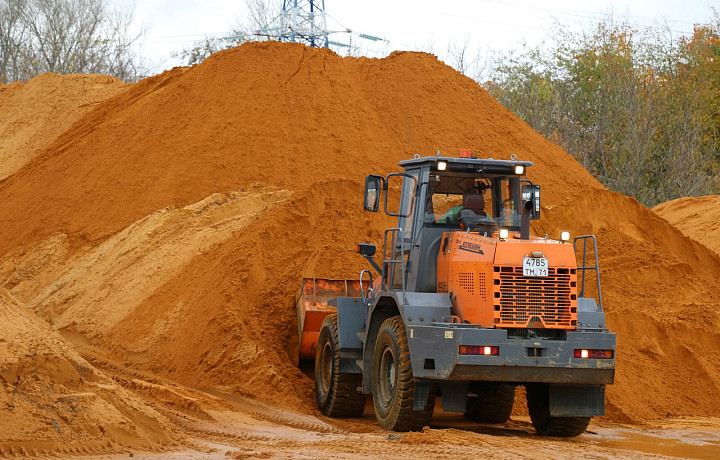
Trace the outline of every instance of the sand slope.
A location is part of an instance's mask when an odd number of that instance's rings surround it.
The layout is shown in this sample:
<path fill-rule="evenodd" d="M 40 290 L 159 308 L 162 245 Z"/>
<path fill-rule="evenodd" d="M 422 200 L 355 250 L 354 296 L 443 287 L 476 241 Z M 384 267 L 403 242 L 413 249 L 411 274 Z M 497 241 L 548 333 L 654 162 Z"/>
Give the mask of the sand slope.
<path fill-rule="evenodd" d="M 663 203 L 654 207 L 653 211 L 677 228 L 685 235 L 701 243 L 720 255 L 720 196 L 716 195 L 709 196 L 681 198 Z"/>
<path fill-rule="evenodd" d="M 68 75 L 42 74 L 25 83 L 18 82 L 7 85 L 0 85 L 0 180 L 4 179 L 18 170 L 27 162 L 39 154 L 62 133 L 70 128 L 72 124 L 99 103 L 125 89 L 128 85 L 117 79 L 102 75 Z"/>
<path fill-rule="evenodd" d="M 33 456 L 53 453 L 66 455 L 77 454 L 107 454 L 125 452 L 129 447 L 150 450 L 166 449 L 180 446 L 181 435 L 174 433 L 168 420 L 131 393 L 95 369 L 76 352 L 73 346 L 32 313 L 27 307 L 16 300 L 5 289 L 0 289 L 0 323 L 4 326 L 0 340 L 0 405 L 3 415 L 0 419 L 0 455 L 11 454 Z"/>

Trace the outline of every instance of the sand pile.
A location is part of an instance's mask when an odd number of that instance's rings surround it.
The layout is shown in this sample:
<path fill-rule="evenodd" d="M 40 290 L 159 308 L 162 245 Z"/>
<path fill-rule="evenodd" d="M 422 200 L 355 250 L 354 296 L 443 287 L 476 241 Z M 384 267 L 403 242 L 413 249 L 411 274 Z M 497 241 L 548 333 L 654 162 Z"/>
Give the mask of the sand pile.
<path fill-rule="evenodd" d="M 693 197 L 682 198 L 666 202 L 654 207 L 653 211 L 676 227 L 685 235 L 703 244 L 720 256 L 720 200 L 720 195 L 711 196 Z"/>
<path fill-rule="evenodd" d="M 720 276 L 720 259 L 630 198 L 607 191 L 559 147 L 548 142 L 487 95 L 478 85 L 425 53 L 396 53 L 383 60 L 341 58 L 329 51 L 268 42 L 251 44 L 216 54 L 198 66 L 170 71 L 134 85 L 87 113 L 44 154 L 0 184 L 5 219 L 0 222 L 0 273 L 11 291 L 59 329 L 105 351 L 110 359 L 199 388 L 220 387 L 290 407 L 312 410 L 311 383 L 293 365 L 297 345 L 293 299 L 302 276 L 355 277 L 367 264 L 352 251 L 355 242 L 366 241 L 380 245 L 382 231 L 392 220 L 362 211 L 361 197 L 364 174 L 395 171 L 397 162 L 414 154 L 448 153 L 467 147 L 482 157 L 509 158 L 511 154 L 536 162 L 529 178 L 543 185 L 544 214 L 536 230 L 556 237 L 561 230 L 598 234 L 608 323 L 619 336 L 618 381 L 608 392 L 610 415 L 617 420 L 643 420 L 674 415 L 720 415 L 715 399 L 720 392 L 720 324 L 715 287 Z"/>
<path fill-rule="evenodd" d="M 102 101 L 125 89 L 127 85 L 121 81 L 111 77 L 100 75 L 67 75 L 43 74 L 25 83 L 18 82 L 7 85 L 0 85 L 0 180 L 4 179 L 15 172 L 50 145 L 58 136 L 69 129 L 73 123 Z"/>
<path fill-rule="evenodd" d="M 17 301 L 4 289 L 0 289 L 0 323 L 4 326 L 0 341 L 0 409 L 4 413 L 0 420 L 0 456 L 11 455 L 33 456 L 53 453 L 66 455 L 81 454 L 115 454 L 132 449 L 154 450 L 179 446 L 167 420 L 135 396 L 92 368 L 61 336 L 33 314 L 27 307 Z"/>

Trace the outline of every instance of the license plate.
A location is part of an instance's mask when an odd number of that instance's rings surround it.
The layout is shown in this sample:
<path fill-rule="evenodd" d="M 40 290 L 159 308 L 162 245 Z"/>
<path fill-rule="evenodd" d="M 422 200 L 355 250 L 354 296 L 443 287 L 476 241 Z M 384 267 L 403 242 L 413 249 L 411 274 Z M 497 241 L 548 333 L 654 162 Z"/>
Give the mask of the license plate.
<path fill-rule="evenodd" d="M 548 277 L 548 262 L 547 258 L 538 258 L 525 257 L 523 260 L 523 276 L 532 277 Z"/>

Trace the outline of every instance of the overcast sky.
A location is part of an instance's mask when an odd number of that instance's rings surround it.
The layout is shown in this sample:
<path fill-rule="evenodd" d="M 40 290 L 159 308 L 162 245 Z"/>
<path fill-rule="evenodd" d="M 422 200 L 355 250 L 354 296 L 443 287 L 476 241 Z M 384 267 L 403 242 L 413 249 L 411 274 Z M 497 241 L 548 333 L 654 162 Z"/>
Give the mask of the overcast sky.
<path fill-rule="evenodd" d="M 568 28 L 580 29 L 609 14 L 640 27 L 665 21 L 676 34 L 690 34 L 694 23 L 707 23 L 714 17 L 711 7 L 720 8 L 720 0 L 418 0 L 325 0 L 329 29 L 349 28 L 357 32 L 385 38 L 388 42 L 374 43 L 356 37 L 352 38 L 371 54 L 381 56 L 395 50 L 429 50 L 443 57 L 450 43 L 462 43 L 468 40 L 472 47 L 484 51 L 506 51 L 520 47 L 523 42 L 538 45 L 557 22 Z M 205 36 L 222 37 L 247 14 L 244 0 L 111 0 L 111 4 L 122 6 L 135 5 L 136 20 L 148 26 L 148 32 L 141 45 L 141 51 L 149 60 L 153 74 L 183 63 L 170 57 L 171 51 L 179 51 Z M 334 34 L 330 40 L 347 43 L 348 37 L 344 34 Z M 283 0 L 274 0 L 281 7 Z"/>

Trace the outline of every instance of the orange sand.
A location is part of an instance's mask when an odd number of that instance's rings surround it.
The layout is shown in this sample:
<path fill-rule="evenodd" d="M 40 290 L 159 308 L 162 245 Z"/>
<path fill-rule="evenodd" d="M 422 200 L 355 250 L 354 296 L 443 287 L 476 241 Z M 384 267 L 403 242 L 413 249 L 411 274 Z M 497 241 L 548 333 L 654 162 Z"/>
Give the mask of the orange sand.
<path fill-rule="evenodd" d="M 663 203 L 653 208 L 653 211 L 677 228 L 686 236 L 701 243 L 720 256 L 720 195 L 709 196 L 681 198 Z"/>
<path fill-rule="evenodd" d="M 3 289 L 0 289 L 0 324 L 4 325 L 0 345 L 0 408 L 3 414 L 0 424 L 0 456 L 11 455 L 33 456 L 57 453 L 64 455 L 81 454 L 106 454 L 124 452 L 130 446 L 147 450 L 166 449 L 179 446 L 180 435 L 174 434 L 169 421 L 143 402 L 139 398 L 96 370 L 75 351 L 74 347 Z"/>
<path fill-rule="evenodd" d="M 69 129 L 73 123 L 102 101 L 124 90 L 128 85 L 114 78 L 102 75 L 67 75 L 43 74 L 25 83 L 18 82 L 8 85 L 0 85 L 0 144 L 0 180 L 7 178 L 40 153 L 61 134 Z"/>

